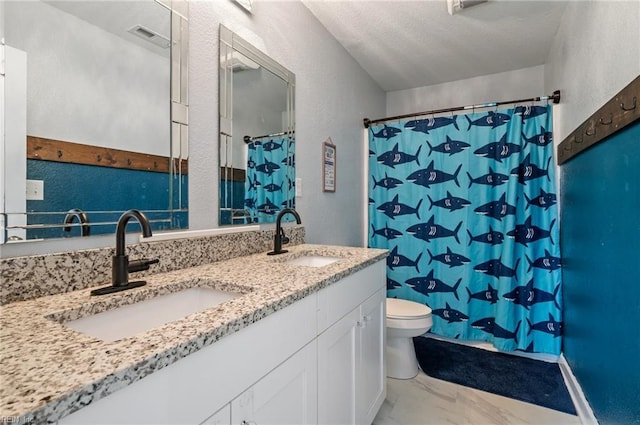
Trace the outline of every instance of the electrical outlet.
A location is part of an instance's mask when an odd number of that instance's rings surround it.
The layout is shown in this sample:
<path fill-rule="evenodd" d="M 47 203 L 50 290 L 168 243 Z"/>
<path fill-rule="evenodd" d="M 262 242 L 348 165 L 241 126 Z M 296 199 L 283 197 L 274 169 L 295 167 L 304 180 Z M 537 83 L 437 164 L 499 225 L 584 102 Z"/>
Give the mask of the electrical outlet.
<path fill-rule="evenodd" d="M 44 200 L 44 180 L 26 180 L 26 200 Z"/>
<path fill-rule="evenodd" d="M 302 178 L 299 178 L 299 177 L 295 179 L 295 197 L 302 197 Z"/>

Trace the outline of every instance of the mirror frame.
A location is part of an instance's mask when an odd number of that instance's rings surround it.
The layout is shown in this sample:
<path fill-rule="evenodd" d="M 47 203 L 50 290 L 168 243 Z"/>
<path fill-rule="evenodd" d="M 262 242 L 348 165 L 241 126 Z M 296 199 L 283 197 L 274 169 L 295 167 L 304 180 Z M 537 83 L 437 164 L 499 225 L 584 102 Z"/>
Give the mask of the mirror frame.
<path fill-rule="evenodd" d="M 260 224 L 260 222 L 246 223 L 229 223 L 222 224 L 223 207 L 222 202 L 222 192 L 225 181 L 233 177 L 233 167 L 225 167 L 222 163 L 222 152 L 223 146 L 227 146 L 233 137 L 233 72 L 230 65 L 223 63 L 224 58 L 229 58 L 234 52 L 238 52 L 284 81 L 287 86 L 286 100 L 287 104 L 286 125 L 282 132 L 282 136 L 295 139 L 295 74 L 225 26 L 220 23 L 219 32 L 219 140 L 218 158 L 220 173 L 218 188 L 218 198 L 219 202 L 218 215 L 218 227 L 233 226 L 240 226 Z M 295 182 L 295 166 L 287 165 L 287 175 L 291 182 Z M 295 197 L 291 197 L 292 201 L 289 207 L 295 208 Z M 295 190 L 295 185 L 287 190 Z M 227 64 L 232 61 L 226 60 Z"/>
<path fill-rule="evenodd" d="M 153 0 L 170 13 L 171 30 L 170 79 L 170 92 L 169 107 L 170 125 L 168 129 L 170 133 L 170 143 L 169 170 L 168 174 L 169 182 L 168 213 L 171 218 L 176 211 L 186 213 L 188 206 L 182 204 L 184 184 L 174 185 L 174 176 L 185 174 L 188 156 L 188 67 L 189 45 L 189 23 L 188 0 Z M 5 185 L 9 183 L 3 175 L 0 179 L 2 197 L 0 208 L 0 245 L 27 242 L 34 243 L 42 239 L 36 239 L 8 240 L 8 215 L 22 214 L 26 215 L 30 212 L 7 212 L 4 198 L 5 190 Z M 0 88 L 3 100 L 0 109 L 2 115 L 0 125 L 2 132 L 2 147 L 0 154 L 0 160 L 3 164 L 6 159 L 5 154 L 4 121 L 5 117 L 4 92 L 4 77 Z M 14 226 L 25 229 L 43 227 L 39 224 L 28 224 Z M 4 22 L 2 22 L 2 43 L 0 47 L 4 52 Z M 81 223 L 75 222 L 68 225 L 68 227 L 83 227 Z M 69 238 L 48 238 L 41 241 L 65 240 Z M 65 227 L 64 223 L 49 227 Z M 105 236 L 111 233 L 102 233 L 95 236 Z M 112 211 L 117 214 L 124 211 Z M 81 236 L 70 236 L 75 239 Z"/>

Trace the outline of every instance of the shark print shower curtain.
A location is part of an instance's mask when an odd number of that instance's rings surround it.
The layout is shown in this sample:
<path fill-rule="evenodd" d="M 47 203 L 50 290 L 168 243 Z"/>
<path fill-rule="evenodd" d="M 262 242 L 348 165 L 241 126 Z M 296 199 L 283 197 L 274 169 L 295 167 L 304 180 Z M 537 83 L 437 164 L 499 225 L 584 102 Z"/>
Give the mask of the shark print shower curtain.
<path fill-rule="evenodd" d="M 278 212 L 285 206 L 293 206 L 294 196 L 293 183 L 288 172 L 294 164 L 294 142 L 292 138 L 285 137 L 269 138 L 255 139 L 248 144 L 247 168 L 245 182 L 245 192 L 244 207 L 250 217 L 249 222 L 258 222 L 262 223 L 275 222 Z"/>
<path fill-rule="evenodd" d="M 552 107 L 530 105 L 473 114 L 408 120 L 369 127 L 369 247 L 389 249 L 387 261 L 387 296 L 415 301 L 430 306 L 433 314 L 432 333 L 453 338 L 490 341 L 497 349 L 559 354 L 561 349 L 562 305 L 559 235 L 557 217 L 555 169 L 552 160 Z"/>

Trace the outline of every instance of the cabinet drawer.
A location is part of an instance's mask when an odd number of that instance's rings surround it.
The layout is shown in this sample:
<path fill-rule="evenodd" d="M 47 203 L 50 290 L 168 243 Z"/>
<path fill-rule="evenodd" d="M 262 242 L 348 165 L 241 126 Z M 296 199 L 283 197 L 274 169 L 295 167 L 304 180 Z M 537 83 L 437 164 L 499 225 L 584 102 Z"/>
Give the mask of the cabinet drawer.
<path fill-rule="evenodd" d="M 337 321 L 355 308 L 380 289 L 386 287 L 386 265 L 384 261 L 380 261 L 363 269 L 318 292 L 318 335 L 326 330 L 329 326 Z"/>

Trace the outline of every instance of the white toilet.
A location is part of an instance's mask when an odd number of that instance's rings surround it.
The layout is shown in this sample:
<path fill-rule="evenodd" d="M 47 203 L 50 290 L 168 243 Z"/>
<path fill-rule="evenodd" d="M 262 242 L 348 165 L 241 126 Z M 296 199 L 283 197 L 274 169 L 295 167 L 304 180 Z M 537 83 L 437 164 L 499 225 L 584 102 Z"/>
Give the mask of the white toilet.
<path fill-rule="evenodd" d="M 386 364 L 388 377 L 400 379 L 410 379 L 418 375 L 418 364 L 412 339 L 425 333 L 432 327 L 432 310 L 425 305 L 416 302 L 400 299 L 386 298 L 387 356 Z"/>

